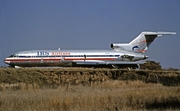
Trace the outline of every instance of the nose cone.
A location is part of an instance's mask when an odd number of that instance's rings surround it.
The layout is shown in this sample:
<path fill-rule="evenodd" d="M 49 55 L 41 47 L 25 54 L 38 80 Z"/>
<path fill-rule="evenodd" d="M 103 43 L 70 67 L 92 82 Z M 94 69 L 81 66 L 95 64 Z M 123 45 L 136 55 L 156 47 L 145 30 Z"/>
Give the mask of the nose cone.
<path fill-rule="evenodd" d="M 4 63 L 9 64 L 10 64 L 10 59 L 9 61 L 6 57 L 4 60 Z"/>

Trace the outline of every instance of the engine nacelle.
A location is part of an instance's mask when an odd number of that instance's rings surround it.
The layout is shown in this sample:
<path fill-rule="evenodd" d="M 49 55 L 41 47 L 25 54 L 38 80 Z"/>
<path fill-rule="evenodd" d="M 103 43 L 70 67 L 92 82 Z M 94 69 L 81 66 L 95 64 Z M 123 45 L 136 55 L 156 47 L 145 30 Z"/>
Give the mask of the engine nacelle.
<path fill-rule="evenodd" d="M 115 44 L 111 43 L 110 47 L 113 49 L 119 48 L 119 44 Z"/>
<path fill-rule="evenodd" d="M 117 49 L 124 50 L 128 51 L 131 50 L 131 45 L 129 44 L 123 44 L 115 43 L 111 43 L 110 47 L 113 49 Z"/>

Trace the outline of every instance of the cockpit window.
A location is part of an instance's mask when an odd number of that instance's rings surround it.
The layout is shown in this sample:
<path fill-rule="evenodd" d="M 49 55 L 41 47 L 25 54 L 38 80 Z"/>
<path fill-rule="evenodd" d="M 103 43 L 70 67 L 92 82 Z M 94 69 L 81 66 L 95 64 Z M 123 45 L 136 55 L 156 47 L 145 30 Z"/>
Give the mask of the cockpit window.
<path fill-rule="evenodd" d="M 18 57 L 18 55 L 14 54 L 13 54 L 8 57 Z"/>

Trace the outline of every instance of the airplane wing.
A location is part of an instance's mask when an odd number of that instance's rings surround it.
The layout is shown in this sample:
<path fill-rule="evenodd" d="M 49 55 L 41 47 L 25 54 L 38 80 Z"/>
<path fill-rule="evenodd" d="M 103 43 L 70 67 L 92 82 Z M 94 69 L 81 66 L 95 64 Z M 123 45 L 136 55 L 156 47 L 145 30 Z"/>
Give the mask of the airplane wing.
<path fill-rule="evenodd" d="M 121 61 L 117 62 L 109 61 L 80 61 L 76 62 L 73 63 L 76 63 L 78 65 L 127 65 L 138 64 L 142 64 L 145 62 L 131 62 L 123 61 L 125 62 Z"/>

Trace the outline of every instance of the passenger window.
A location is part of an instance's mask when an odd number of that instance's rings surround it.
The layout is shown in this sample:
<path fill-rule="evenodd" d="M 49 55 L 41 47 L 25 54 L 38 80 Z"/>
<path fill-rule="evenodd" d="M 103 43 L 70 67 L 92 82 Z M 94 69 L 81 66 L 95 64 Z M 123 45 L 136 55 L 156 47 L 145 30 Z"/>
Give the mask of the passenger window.
<path fill-rule="evenodd" d="M 10 57 L 19 57 L 17 55 L 13 54 L 13 55 L 8 56 Z"/>

